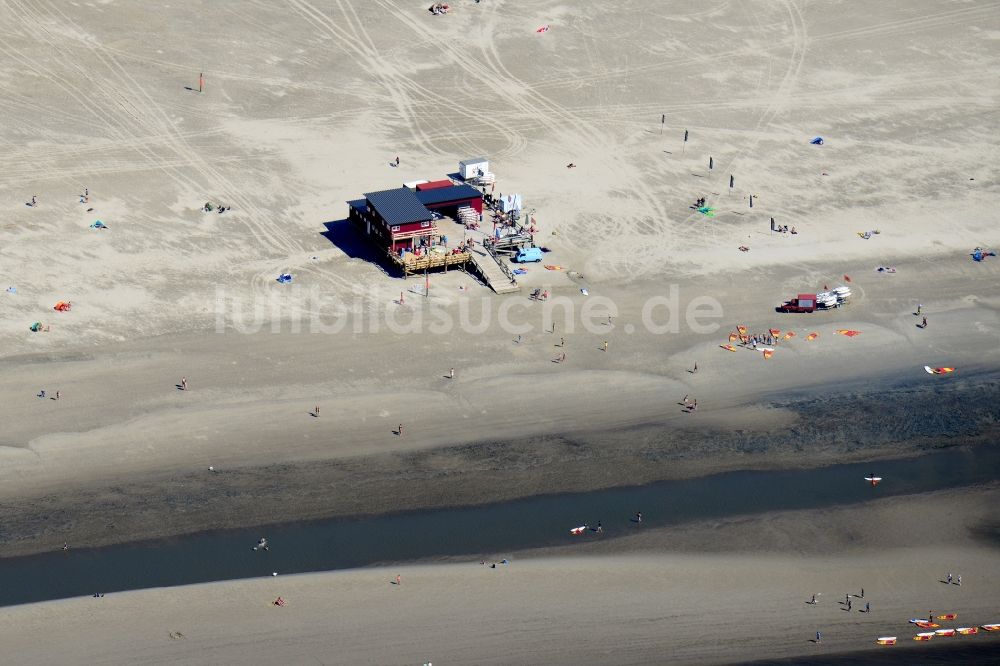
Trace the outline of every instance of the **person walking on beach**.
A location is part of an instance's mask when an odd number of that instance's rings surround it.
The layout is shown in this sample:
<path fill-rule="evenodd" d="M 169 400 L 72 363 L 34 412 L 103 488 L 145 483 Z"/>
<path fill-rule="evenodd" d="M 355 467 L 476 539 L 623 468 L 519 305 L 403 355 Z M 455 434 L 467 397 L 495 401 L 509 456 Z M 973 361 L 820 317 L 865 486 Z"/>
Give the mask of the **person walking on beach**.
<path fill-rule="evenodd" d="M 565 341 L 564 337 L 561 337 L 560 340 L 560 347 L 564 347 Z"/>
<path fill-rule="evenodd" d="M 401 586 L 401 575 L 399 575 L 397 574 L 395 581 L 397 586 Z"/>
<path fill-rule="evenodd" d="M 314 417 L 319 418 L 320 414 L 320 408 L 318 405 L 314 407 Z"/>
<path fill-rule="evenodd" d="M 399 167 L 398 166 L 400 165 L 400 160 L 399 156 L 396 156 L 395 161 L 395 166 Z"/>
<path fill-rule="evenodd" d="M 849 594 L 845 594 L 845 604 L 850 604 L 850 596 Z"/>
<path fill-rule="evenodd" d="M 917 307 L 916 313 L 918 316 L 921 315 L 922 311 L 922 304 L 918 304 Z"/>
<path fill-rule="evenodd" d="M 33 207 L 37 206 L 37 195 L 33 195 L 31 199 L 31 207 Z"/>
<path fill-rule="evenodd" d="M 185 391 L 187 390 L 188 386 L 187 382 L 186 377 L 182 377 L 181 382 L 181 389 Z"/>
<path fill-rule="evenodd" d="M 949 584 L 951 584 L 953 579 L 953 577 L 951 573 L 949 572 L 946 577 L 948 585 Z"/>
<path fill-rule="evenodd" d="M 43 399 L 46 397 L 46 393 L 45 389 L 42 389 L 39 394 L 39 397 Z"/>
<path fill-rule="evenodd" d="M 810 603 L 814 605 L 817 603 L 816 594 L 813 594 L 811 599 Z"/>
<path fill-rule="evenodd" d="M 817 630 L 816 635 L 815 642 L 818 643 L 822 642 L 821 641 L 821 632 Z"/>
<path fill-rule="evenodd" d="M 849 613 L 852 609 L 852 602 L 849 598 L 848 600 L 847 603 L 847 609 Z"/>
<path fill-rule="evenodd" d="M 925 315 L 922 319 L 922 328 L 926 329 L 927 327 L 927 319 Z"/>
<path fill-rule="evenodd" d="M 608 351 L 608 341 L 604 341 L 603 344 L 603 351 L 606 352 Z"/>
<path fill-rule="evenodd" d="M 959 586 L 961 586 L 962 582 L 962 577 L 963 576 L 959 575 L 957 577 L 957 583 L 955 583 Z"/>
<path fill-rule="evenodd" d="M 565 353 L 561 353 L 560 357 L 558 362 L 561 363 L 565 361 L 566 359 L 566 355 Z"/>
<path fill-rule="evenodd" d="M 636 521 L 637 523 L 641 523 L 642 521 L 642 514 L 641 512 L 637 512 L 636 515 Z"/>
<path fill-rule="evenodd" d="M 55 400 L 59 400 L 61 396 L 61 393 L 58 389 L 55 394 Z"/>
<path fill-rule="evenodd" d="M 866 601 L 864 613 L 869 613 L 870 611 L 870 603 Z"/>
<path fill-rule="evenodd" d="M 697 399 L 694 399 L 692 402 L 691 407 L 691 411 L 693 412 L 697 410 Z"/>
<path fill-rule="evenodd" d="M 449 377 L 449 379 L 454 379 L 455 375 L 455 370 L 452 366 L 452 368 L 450 368 Z"/>
<path fill-rule="evenodd" d="M 862 586 L 860 593 L 860 597 L 863 598 L 864 598 L 865 594 L 864 593 L 864 589 Z M 870 476 L 874 477 L 874 473 Z"/>
<path fill-rule="evenodd" d="M 397 430 L 397 434 L 400 438 L 403 434 L 403 425 L 404 424 L 400 423 Z"/>
<path fill-rule="evenodd" d="M 695 362 L 692 370 L 692 374 L 696 374 L 698 371 L 698 366 L 697 362 Z"/>

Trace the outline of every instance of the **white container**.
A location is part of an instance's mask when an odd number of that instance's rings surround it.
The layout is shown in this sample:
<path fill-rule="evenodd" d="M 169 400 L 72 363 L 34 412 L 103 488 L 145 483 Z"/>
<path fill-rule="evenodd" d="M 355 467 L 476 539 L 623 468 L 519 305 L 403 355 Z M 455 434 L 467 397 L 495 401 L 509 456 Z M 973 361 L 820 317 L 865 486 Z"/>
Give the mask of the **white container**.
<path fill-rule="evenodd" d="M 484 157 L 477 157 L 459 161 L 459 174 L 465 180 L 472 180 L 489 173 L 489 161 Z"/>

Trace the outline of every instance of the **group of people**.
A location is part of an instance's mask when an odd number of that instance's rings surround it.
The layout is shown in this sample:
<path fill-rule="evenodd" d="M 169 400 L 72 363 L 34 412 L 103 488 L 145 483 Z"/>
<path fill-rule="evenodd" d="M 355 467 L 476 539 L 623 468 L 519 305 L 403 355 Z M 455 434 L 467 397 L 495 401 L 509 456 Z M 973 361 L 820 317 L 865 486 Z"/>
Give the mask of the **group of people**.
<path fill-rule="evenodd" d="M 777 343 L 777 338 L 769 333 L 760 334 L 740 335 L 738 336 L 741 344 L 756 349 L 758 345 L 773 346 Z"/>

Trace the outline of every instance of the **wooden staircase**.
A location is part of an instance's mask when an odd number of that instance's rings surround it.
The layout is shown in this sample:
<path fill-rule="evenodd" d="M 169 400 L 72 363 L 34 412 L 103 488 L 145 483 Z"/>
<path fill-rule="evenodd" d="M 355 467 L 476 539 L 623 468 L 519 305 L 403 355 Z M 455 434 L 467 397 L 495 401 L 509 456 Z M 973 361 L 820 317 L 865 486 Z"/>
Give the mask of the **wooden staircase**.
<path fill-rule="evenodd" d="M 471 264 L 491 289 L 498 294 L 504 294 L 518 292 L 520 288 L 515 281 L 515 277 L 508 267 L 502 263 L 503 258 L 491 252 L 487 253 L 479 250 L 475 250 L 470 253 Z"/>

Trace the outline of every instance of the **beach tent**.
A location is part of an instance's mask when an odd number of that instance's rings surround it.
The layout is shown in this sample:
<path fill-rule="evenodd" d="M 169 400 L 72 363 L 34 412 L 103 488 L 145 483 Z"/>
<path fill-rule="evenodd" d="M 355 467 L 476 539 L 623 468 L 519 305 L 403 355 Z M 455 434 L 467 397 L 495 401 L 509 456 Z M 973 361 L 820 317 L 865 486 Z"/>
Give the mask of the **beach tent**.
<path fill-rule="evenodd" d="M 37 332 L 41 330 L 43 326 L 41 322 L 35 322 L 29 327 L 32 332 Z"/>
<path fill-rule="evenodd" d="M 293 279 L 292 274 L 284 273 L 279 275 L 276 279 L 279 283 L 285 284 L 286 283 L 290 283 Z"/>
<path fill-rule="evenodd" d="M 809 142 L 813 145 L 823 145 L 824 141 L 822 137 L 816 137 L 814 138 Z"/>
<path fill-rule="evenodd" d="M 70 302 L 60 301 L 54 306 L 54 310 L 62 312 L 70 310 L 72 306 Z"/>
<path fill-rule="evenodd" d="M 90 225 L 90 228 L 101 229 L 107 229 L 107 226 L 100 220 L 96 221 Z"/>

